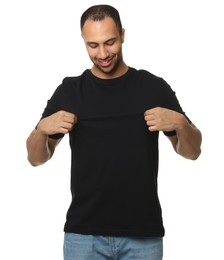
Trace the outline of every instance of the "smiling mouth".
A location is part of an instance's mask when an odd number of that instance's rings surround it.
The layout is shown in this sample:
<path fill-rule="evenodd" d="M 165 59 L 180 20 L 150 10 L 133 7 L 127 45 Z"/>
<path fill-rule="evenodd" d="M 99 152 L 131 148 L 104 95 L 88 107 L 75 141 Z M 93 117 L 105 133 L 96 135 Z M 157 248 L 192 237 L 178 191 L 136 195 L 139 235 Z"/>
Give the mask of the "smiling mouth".
<path fill-rule="evenodd" d="M 100 66 L 105 68 L 111 66 L 112 62 L 112 59 L 108 60 L 102 60 L 98 61 L 98 63 Z"/>

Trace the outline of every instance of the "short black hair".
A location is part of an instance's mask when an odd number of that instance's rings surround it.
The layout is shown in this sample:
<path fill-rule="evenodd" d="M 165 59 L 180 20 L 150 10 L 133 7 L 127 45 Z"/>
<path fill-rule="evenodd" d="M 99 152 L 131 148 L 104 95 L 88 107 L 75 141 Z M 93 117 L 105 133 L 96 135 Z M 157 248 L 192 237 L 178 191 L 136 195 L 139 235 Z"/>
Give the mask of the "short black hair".
<path fill-rule="evenodd" d="M 84 24 L 86 21 L 86 20 L 90 19 L 94 21 L 100 21 L 104 19 L 106 17 L 111 17 L 114 21 L 121 35 L 122 30 L 122 26 L 120 17 L 119 13 L 117 9 L 109 5 L 95 5 L 90 7 L 82 14 L 80 22 L 81 30 L 82 31 Z"/>

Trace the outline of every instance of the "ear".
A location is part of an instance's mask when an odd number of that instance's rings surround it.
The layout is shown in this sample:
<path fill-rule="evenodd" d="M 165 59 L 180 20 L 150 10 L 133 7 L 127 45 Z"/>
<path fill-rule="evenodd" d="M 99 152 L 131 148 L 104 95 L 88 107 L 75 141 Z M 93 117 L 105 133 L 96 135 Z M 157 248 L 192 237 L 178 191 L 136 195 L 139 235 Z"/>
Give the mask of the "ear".
<path fill-rule="evenodd" d="M 121 39 L 122 43 L 124 43 L 125 33 L 125 29 L 123 27 L 121 34 Z"/>

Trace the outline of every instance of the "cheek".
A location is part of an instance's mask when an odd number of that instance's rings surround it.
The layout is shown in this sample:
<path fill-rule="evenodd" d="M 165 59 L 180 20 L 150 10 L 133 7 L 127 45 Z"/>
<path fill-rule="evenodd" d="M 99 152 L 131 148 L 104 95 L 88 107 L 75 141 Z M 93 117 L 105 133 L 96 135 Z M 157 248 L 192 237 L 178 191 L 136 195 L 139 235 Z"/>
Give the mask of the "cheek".
<path fill-rule="evenodd" d="M 119 43 L 114 46 L 114 50 L 116 53 L 120 53 L 122 49 L 122 43 L 119 42 Z"/>
<path fill-rule="evenodd" d="M 97 56 L 97 51 L 93 49 L 87 48 L 87 51 L 89 56 L 91 60 L 95 59 Z"/>
<path fill-rule="evenodd" d="M 94 51 L 92 51 L 94 50 L 88 47 L 86 47 L 87 53 L 88 51 L 89 56 L 93 56 Z"/>
<path fill-rule="evenodd" d="M 111 46 L 107 48 L 107 50 L 110 55 L 119 55 L 121 51 L 121 46 L 119 45 L 113 45 L 115 46 Z"/>

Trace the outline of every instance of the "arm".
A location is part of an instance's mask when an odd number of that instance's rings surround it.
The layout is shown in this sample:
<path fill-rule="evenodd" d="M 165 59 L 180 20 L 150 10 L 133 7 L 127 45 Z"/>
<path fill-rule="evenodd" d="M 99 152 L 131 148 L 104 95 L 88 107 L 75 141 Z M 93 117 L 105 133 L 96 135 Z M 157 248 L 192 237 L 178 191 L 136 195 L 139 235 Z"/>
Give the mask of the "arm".
<path fill-rule="evenodd" d="M 47 134 L 42 134 L 40 130 L 36 129 L 34 129 L 31 133 L 27 139 L 26 144 L 27 149 L 28 153 L 28 160 L 32 166 L 37 166 L 42 164 L 49 160 L 52 156 L 57 145 L 60 141 L 62 139 L 55 139 L 49 138 Z"/>
<path fill-rule="evenodd" d="M 65 111 L 60 111 L 48 117 L 42 119 L 39 123 L 36 129 L 33 130 L 27 139 L 26 144 L 28 155 L 28 160 L 32 166 L 36 166 L 40 165 L 46 162 L 53 156 L 55 149 L 57 145 L 61 139 L 53 139 L 48 136 L 59 133 L 66 134 L 72 129 L 74 125 L 77 121 L 77 117 L 73 114 Z"/>
<path fill-rule="evenodd" d="M 176 136 L 170 136 L 169 138 L 172 144 L 175 151 L 180 155 L 188 159 L 196 160 L 199 156 L 201 152 L 201 144 L 202 138 L 200 130 L 193 124 L 190 124 L 187 120 L 184 115 L 175 111 L 159 107 L 155 107 L 157 108 L 150 109 L 145 112 L 145 119 L 147 124 L 150 131 L 171 131 L 176 130 Z"/>

